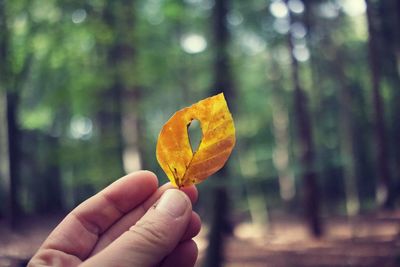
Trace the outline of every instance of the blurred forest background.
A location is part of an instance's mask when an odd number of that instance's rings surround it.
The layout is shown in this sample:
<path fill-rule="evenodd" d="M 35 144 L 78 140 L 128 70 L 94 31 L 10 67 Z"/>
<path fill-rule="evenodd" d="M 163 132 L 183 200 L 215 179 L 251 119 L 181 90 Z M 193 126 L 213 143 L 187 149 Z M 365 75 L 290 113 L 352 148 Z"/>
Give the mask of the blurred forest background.
<path fill-rule="evenodd" d="M 320 238 L 328 235 L 328 223 L 337 218 L 345 218 L 346 225 L 352 226 L 351 237 L 361 223 L 360 216 L 388 211 L 399 232 L 400 216 L 397 212 L 400 186 L 400 2 L 395 0 L 163 0 L 0 0 L 0 214 L 2 223 L 18 232 L 18 224 L 30 218 L 66 212 L 125 173 L 141 169 L 153 170 L 163 183 L 167 179 L 155 159 L 155 147 L 160 128 L 176 110 L 219 92 L 224 92 L 234 117 L 237 134 L 237 145 L 225 168 L 199 186 L 200 200 L 196 208 L 201 215 L 208 232 L 203 260 L 205 266 L 220 266 L 224 258 L 225 237 L 238 232 L 238 225 L 248 224 L 250 234 L 265 238 L 274 228 L 274 219 L 285 224 L 297 219 L 308 228 L 308 235 Z M 399 242 L 397 238 L 397 261 L 400 254 Z M 190 128 L 191 132 L 199 131 L 199 125 Z"/>

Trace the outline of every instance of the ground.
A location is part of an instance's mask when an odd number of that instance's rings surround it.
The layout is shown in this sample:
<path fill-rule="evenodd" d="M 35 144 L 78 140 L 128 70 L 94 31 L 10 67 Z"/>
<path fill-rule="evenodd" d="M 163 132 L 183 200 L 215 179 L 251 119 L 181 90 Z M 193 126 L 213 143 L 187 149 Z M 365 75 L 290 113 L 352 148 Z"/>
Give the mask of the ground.
<path fill-rule="evenodd" d="M 374 266 L 385 267 L 391 267 L 400 266 L 400 211 L 363 215 L 351 220 L 344 218 L 325 219 L 325 236 L 319 240 L 310 238 L 301 220 L 284 216 L 279 216 L 271 221 L 269 227 L 260 227 L 247 223 L 241 223 L 235 228 L 234 235 L 226 239 L 225 256 L 225 267 L 259 267 L 263 266 L 276 267 L 334 267 L 342 266 L 357 267 L 370 267 Z M 25 266 L 26 262 L 37 249 L 43 240 L 60 219 L 59 215 L 24 219 L 17 230 L 11 231 L 6 227 L 4 222 L 0 222 L 0 267 L 8 267 Z M 206 232 L 206 226 L 196 240 L 200 249 L 199 267 L 204 257 L 204 251 L 207 245 Z"/>

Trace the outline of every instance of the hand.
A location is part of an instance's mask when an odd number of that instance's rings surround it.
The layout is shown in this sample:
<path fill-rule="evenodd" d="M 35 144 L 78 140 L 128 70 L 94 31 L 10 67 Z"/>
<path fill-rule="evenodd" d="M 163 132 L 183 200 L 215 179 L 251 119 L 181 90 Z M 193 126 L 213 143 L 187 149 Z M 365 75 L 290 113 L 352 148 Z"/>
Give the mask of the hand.
<path fill-rule="evenodd" d="M 157 178 L 153 173 L 146 171 L 140 171 L 123 177 L 81 204 L 65 217 L 63 221 L 55 228 L 28 264 L 29 267 L 44 266 L 103 266 L 107 267 L 122 266 L 136 267 L 159 266 L 193 266 L 197 257 L 197 247 L 192 238 L 199 232 L 201 224 L 199 216 L 192 209 L 192 205 L 197 199 L 197 189 L 193 186 L 185 188 L 180 191 L 167 184 L 159 188 Z"/>

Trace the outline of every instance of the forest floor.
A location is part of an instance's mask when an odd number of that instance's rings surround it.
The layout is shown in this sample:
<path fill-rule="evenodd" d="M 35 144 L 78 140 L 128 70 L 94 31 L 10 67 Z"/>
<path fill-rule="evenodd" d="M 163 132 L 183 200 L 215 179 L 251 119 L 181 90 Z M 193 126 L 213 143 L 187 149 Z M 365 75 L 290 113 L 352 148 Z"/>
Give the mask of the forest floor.
<path fill-rule="evenodd" d="M 276 267 L 336 267 L 340 266 L 363 267 L 377 266 L 382 267 L 391 267 L 400 266 L 400 211 L 364 215 L 354 218 L 350 221 L 345 218 L 330 218 L 325 220 L 325 233 L 323 238 L 317 240 L 309 237 L 305 225 L 298 219 L 285 216 L 273 218 L 268 227 L 258 227 L 251 224 L 241 223 L 235 228 L 233 236 L 226 239 L 227 243 L 225 249 L 225 267 L 259 267 L 263 266 Z M 27 261 L 61 218 L 58 216 L 25 219 L 16 230 L 10 231 L 0 220 L 0 267 L 10 267 L 25 266 Z M 199 260 L 197 266 L 201 266 L 201 262 L 204 258 L 207 245 L 207 227 L 203 227 L 206 231 L 202 231 L 196 240 L 200 250 Z"/>

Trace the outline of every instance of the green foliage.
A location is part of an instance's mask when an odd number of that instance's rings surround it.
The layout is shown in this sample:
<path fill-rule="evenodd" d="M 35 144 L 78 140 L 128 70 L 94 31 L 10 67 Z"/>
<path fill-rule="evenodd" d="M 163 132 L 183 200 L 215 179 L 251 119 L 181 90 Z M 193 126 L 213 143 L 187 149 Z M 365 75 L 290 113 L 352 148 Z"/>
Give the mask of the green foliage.
<path fill-rule="evenodd" d="M 23 149 L 29 158 L 45 155 L 40 164 L 44 169 L 49 155 L 58 155 L 55 165 L 59 170 L 60 186 L 63 192 L 63 205 L 70 207 L 90 193 L 111 182 L 122 174 L 121 152 L 129 145 L 139 152 L 143 166 L 163 175 L 155 161 L 155 143 L 162 124 L 176 110 L 206 96 L 212 86 L 213 42 L 211 35 L 213 0 L 162 0 L 111 1 L 99 0 L 77 1 L 45 0 L 7 0 L 7 19 L 9 27 L 10 65 L 12 80 L 7 90 L 17 91 L 20 96 L 18 123 L 27 140 Z M 287 153 L 282 157 L 287 160 L 286 171 L 297 178 L 303 170 L 296 158 L 299 147 L 294 134 L 293 86 L 290 74 L 290 55 L 287 46 L 287 35 L 277 30 L 279 18 L 274 17 L 270 10 L 271 1 L 232 1 L 228 16 L 230 35 L 229 53 L 237 98 L 234 117 L 237 126 L 238 146 L 232 157 L 236 164 L 230 164 L 234 178 L 233 187 L 237 189 L 251 177 L 260 183 L 273 183 L 276 189 L 280 172 L 275 159 L 280 136 Z M 311 56 L 299 61 L 301 82 L 308 95 L 316 146 L 317 161 L 314 167 L 319 174 L 323 192 L 331 199 L 345 197 L 342 172 L 349 162 L 341 155 L 340 114 L 341 104 L 338 98 L 338 88 L 344 84 L 339 81 L 343 78 L 351 91 L 355 129 L 354 144 L 357 157 L 355 161 L 361 199 L 372 199 L 374 191 L 372 132 L 373 111 L 370 102 L 370 80 L 367 55 L 367 26 L 364 13 L 354 18 L 347 15 L 340 6 L 328 6 L 332 1 L 313 1 L 315 12 L 311 32 L 295 41 Z M 57 146 L 45 145 L 36 148 L 28 137 L 31 130 L 45 138 L 57 138 Z M 206 42 L 206 47 L 196 52 L 189 52 L 183 43 L 195 35 Z M 384 84 L 384 100 L 392 103 L 392 114 L 388 118 L 395 118 L 394 85 L 392 80 Z M 22 180 L 24 192 L 34 191 L 35 182 L 26 171 Z M 40 208 L 28 206 L 35 193 L 24 193 L 24 203 L 30 212 Z M 398 122 L 391 131 L 392 140 L 398 130 Z M 22 159 L 27 169 L 32 168 L 32 162 Z M 199 45 L 199 39 L 194 39 L 189 46 Z M 332 8 L 328 17 L 322 8 Z M 129 139 L 121 131 L 121 127 L 127 130 Z M 339 73 L 337 68 L 343 68 L 344 77 Z M 117 87 L 121 96 L 114 96 Z M 116 122 L 119 114 L 122 122 Z M 131 143 L 132 134 L 136 140 Z"/>

